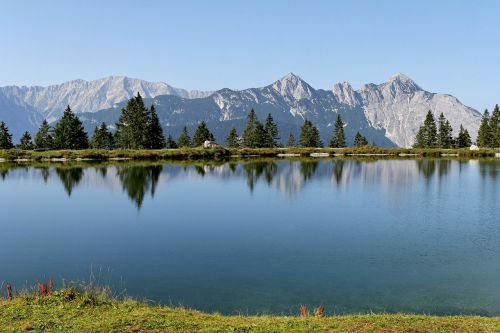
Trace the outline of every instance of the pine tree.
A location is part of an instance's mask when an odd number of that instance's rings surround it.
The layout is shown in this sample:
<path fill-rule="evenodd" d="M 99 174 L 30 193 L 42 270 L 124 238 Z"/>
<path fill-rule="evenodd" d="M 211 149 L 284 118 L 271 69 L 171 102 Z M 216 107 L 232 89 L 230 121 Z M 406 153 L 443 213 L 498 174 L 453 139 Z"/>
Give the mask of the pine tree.
<path fill-rule="evenodd" d="M 288 137 L 287 146 L 288 147 L 295 147 L 295 138 L 293 134 L 293 133 L 290 132 Z"/>
<path fill-rule="evenodd" d="M 84 130 L 82 122 L 79 119 L 72 111 L 69 105 L 68 105 L 64 112 L 62 117 L 56 125 L 54 129 L 54 148 L 59 149 L 84 149 L 88 148 L 88 138 L 87 134 Z"/>
<path fill-rule="evenodd" d="M 122 112 L 117 126 L 116 137 L 116 143 L 118 147 L 125 149 L 144 149 L 150 147 L 148 129 L 150 111 L 145 106 L 141 95 L 138 93 L 136 97 L 131 98 L 128 102 L 126 107 L 122 109 Z"/>
<path fill-rule="evenodd" d="M 251 110 L 247 116 L 247 123 L 242 135 L 243 139 L 243 146 L 252 148 L 255 147 L 255 137 L 254 133 L 255 129 L 255 124 L 257 120 L 255 113 L 255 112 L 252 108 Z"/>
<path fill-rule="evenodd" d="M 104 122 L 98 127 L 96 127 L 93 135 L 90 141 L 90 147 L 94 149 L 113 149 L 114 147 L 114 138 L 112 134 L 108 129 L 106 124 Z"/>
<path fill-rule="evenodd" d="M 478 146 L 483 147 L 489 147 L 491 143 L 491 132 L 489 123 L 490 119 L 490 116 L 488 111 L 487 108 L 484 112 L 482 119 L 481 124 L 479 128 L 477 139 L 476 139 Z"/>
<path fill-rule="evenodd" d="M 33 146 L 32 138 L 29 132 L 27 131 L 26 131 L 21 138 L 19 148 L 23 150 L 29 150 L 33 149 L 34 145 Z"/>
<path fill-rule="evenodd" d="M 334 128 L 334 132 L 330 142 L 330 147 L 335 148 L 341 148 L 346 147 L 346 141 L 344 132 L 343 128 L 344 124 L 341 118 L 339 113 L 337 117 Z"/>
<path fill-rule="evenodd" d="M 178 147 L 177 143 L 176 142 L 171 135 L 169 135 L 166 141 L 166 148 L 169 149 L 177 149 Z"/>
<path fill-rule="evenodd" d="M 453 144 L 452 128 L 448 120 L 444 117 L 443 113 L 441 113 L 438 120 L 438 146 L 441 148 L 451 148 Z"/>
<path fill-rule="evenodd" d="M 236 129 L 233 127 L 230 131 L 226 139 L 226 143 L 227 147 L 231 148 L 235 148 L 238 147 L 238 137 Z"/>
<path fill-rule="evenodd" d="M 265 145 L 264 146 L 269 148 L 278 147 L 279 133 L 278 127 L 274 121 L 270 113 L 269 113 L 267 117 L 264 129 L 266 133 L 265 141 Z"/>
<path fill-rule="evenodd" d="M 148 134 L 148 148 L 153 149 L 160 149 L 165 148 L 165 139 L 158 115 L 153 104 L 152 104 L 149 110 L 147 136 Z"/>
<path fill-rule="evenodd" d="M 0 124 L 0 149 L 10 149 L 14 148 L 14 146 L 12 142 L 12 136 L 9 132 L 8 128 L 5 123 L 6 122 L 1 121 Z"/>
<path fill-rule="evenodd" d="M 422 148 L 426 147 L 425 134 L 425 130 L 424 126 L 420 126 L 420 127 L 416 135 L 413 146 L 415 148 Z"/>
<path fill-rule="evenodd" d="M 500 147 L 500 108 L 498 104 L 496 104 L 494 109 L 491 115 L 490 122 L 489 120 L 489 125 L 491 133 L 490 136 L 491 138 L 490 143 L 490 147 L 495 148 L 496 148 Z"/>
<path fill-rule="evenodd" d="M 458 136 L 456 139 L 456 144 L 457 148 L 463 148 L 470 147 L 472 143 L 470 136 L 468 132 L 461 124 Z"/>
<path fill-rule="evenodd" d="M 417 148 L 434 148 L 438 146 L 438 136 L 436 123 L 433 115 L 431 111 L 429 110 L 426 116 L 423 126 L 421 126 L 415 138 L 414 147 Z M 450 132 L 451 135 L 451 129 Z"/>
<path fill-rule="evenodd" d="M 431 111 L 429 110 L 426 116 L 426 118 L 424 122 L 425 134 L 426 134 L 425 139 L 426 147 L 431 148 L 433 148 L 437 146 L 437 128 L 435 120 L 433 115 Z"/>
<path fill-rule="evenodd" d="M 198 147 L 203 145 L 205 141 L 214 141 L 213 136 L 210 132 L 204 120 L 198 126 L 194 134 L 193 139 L 193 146 Z"/>
<path fill-rule="evenodd" d="M 367 141 L 366 137 L 365 137 L 358 131 L 355 136 L 354 141 L 354 146 L 357 147 L 367 146 L 368 145 L 368 141 Z"/>
<path fill-rule="evenodd" d="M 47 121 L 45 119 L 42 123 L 40 128 L 35 136 L 35 147 L 38 149 L 49 149 L 53 148 L 53 140 L 52 131 Z"/>
<path fill-rule="evenodd" d="M 188 131 L 186 126 L 185 125 L 180 136 L 178 139 L 177 144 L 179 148 L 187 147 L 191 146 L 191 139 L 188 133 Z"/>
<path fill-rule="evenodd" d="M 259 120 L 255 121 L 255 127 L 253 135 L 253 146 L 256 148 L 261 148 L 266 147 L 268 137 L 264 126 Z"/>
<path fill-rule="evenodd" d="M 300 138 L 299 141 L 301 146 L 304 147 L 322 147 L 323 145 L 321 141 L 318 129 L 314 126 L 313 126 L 312 122 L 306 119 L 305 120 L 303 125 L 301 128 Z"/>

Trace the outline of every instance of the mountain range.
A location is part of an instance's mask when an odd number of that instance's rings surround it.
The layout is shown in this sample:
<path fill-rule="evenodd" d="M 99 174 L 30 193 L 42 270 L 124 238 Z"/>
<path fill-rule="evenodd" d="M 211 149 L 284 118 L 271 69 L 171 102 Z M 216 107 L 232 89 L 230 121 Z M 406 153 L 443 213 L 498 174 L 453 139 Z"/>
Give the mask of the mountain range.
<path fill-rule="evenodd" d="M 464 126 L 475 140 L 481 119 L 481 113 L 464 105 L 456 98 L 447 94 L 437 94 L 426 91 L 405 75 L 397 73 L 381 84 L 367 84 L 355 91 L 348 82 L 334 84 L 331 90 L 315 89 L 295 74 L 290 73 L 266 87 L 240 90 L 223 89 L 215 91 L 190 91 L 173 87 L 163 82 L 152 82 L 120 76 L 113 76 L 93 81 L 76 80 L 57 85 L 42 87 L 10 86 L 0 87 L 0 119 L 7 123 L 16 141 L 25 130 L 35 133 L 43 118 L 53 123 L 59 119 L 66 105 L 70 105 L 82 120 L 90 133 L 103 120 L 113 129 L 127 100 L 138 92 L 145 98 L 146 106 L 154 103 L 166 135 L 171 134 L 176 137 L 185 125 L 192 132 L 201 121 L 205 121 L 219 142 L 223 142 L 231 127 L 235 127 L 241 133 L 249 110 L 253 108 L 262 122 L 270 112 L 278 125 L 283 143 L 287 140 L 289 133 L 293 133 L 297 139 L 304 119 L 310 119 L 318 128 L 324 143 L 328 144 L 336 117 L 340 114 L 345 124 L 345 130 L 348 143 L 352 143 L 355 133 L 359 130 L 369 141 L 381 146 L 393 146 L 408 147 L 412 145 L 416 133 L 429 109 L 436 117 L 442 112 L 450 122 L 456 134 L 460 125 Z"/>

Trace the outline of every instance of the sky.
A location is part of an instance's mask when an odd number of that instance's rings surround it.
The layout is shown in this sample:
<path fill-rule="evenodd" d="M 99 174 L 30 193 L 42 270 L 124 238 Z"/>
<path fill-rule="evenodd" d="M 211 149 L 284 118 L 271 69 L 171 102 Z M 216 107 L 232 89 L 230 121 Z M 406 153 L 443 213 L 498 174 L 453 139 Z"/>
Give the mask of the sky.
<path fill-rule="evenodd" d="M 152 81 L 162 81 L 179 88 L 205 90 L 225 88 L 239 89 L 269 85 L 289 72 L 294 72 L 315 88 L 331 89 L 336 82 L 348 81 L 356 89 L 367 83 L 381 83 L 397 72 L 404 73 L 427 91 L 452 94 L 462 102 L 481 111 L 500 102 L 500 1 L 447 0 L 391 1 L 318 1 L 269 0 L 235 1 L 195 1 L 59 0 L 0 0 L 0 85 L 51 85 L 75 79 L 93 80 L 111 75 L 122 75 Z"/>

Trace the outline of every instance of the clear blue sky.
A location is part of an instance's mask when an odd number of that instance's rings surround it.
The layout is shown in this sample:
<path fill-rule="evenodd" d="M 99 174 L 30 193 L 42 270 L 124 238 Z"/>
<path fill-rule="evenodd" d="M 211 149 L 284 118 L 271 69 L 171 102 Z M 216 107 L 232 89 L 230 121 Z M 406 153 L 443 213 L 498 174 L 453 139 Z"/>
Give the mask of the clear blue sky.
<path fill-rule="evenodd" d="M 48 85 L 78 78 L 90 80 L 110 75 L 124 75 L 154 81 L 164 81 L 174 86 L 190 89 L 212 90 L 227 87 L 239 89 L 267 85 L 292 70 L 316 88 L 330 89 L 334 83 L 347 80 L 357 89 L 363 84 L 383 82 L 395 72 L 405 73 L 427 90 L 453 94 L 463 102 L 482 111 L 500 101 L 500 1 L 445 0 L 435 1 L 359 1 L 257 1 L 155 1 L 151 0 L 131 1 L 122 0 L 48 1 L 0 0 L 0 85 Z"/>

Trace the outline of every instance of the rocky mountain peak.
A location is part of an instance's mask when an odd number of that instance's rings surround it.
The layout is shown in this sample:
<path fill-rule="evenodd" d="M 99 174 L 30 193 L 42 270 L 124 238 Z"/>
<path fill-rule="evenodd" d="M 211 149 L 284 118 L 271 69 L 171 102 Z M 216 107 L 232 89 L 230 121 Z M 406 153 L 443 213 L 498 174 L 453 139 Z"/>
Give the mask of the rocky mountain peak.
<path fill-rule="evenodd" d="M 383 87 L 389 87 L 394 90 L 399 91 L 406 93 L 412 93 L 416 91 L 422 90 L 423 89 L 419 86 L 411 79 L 407 76 L 403 74 L 398 72 L 390 77 L 389 80 L 381 85 Z"/>
<path fill-rule="evenodd" d="M 357 94 L 352 87 L 349 82 L 345 81 L 344 82 L 335 84 L 333 87 L 332 91 L 334 95 L 339 103 L 346 104 L 352 107 L 354 107 L 360 104 L 360 100 L 358 99 Z"/>
<path fill-rule="evenodd" d="M 279 80 L 273 83 L 271 87 L 287 100 L 299 100 L 305 98 L 310 98 L 314 93 L 314 89 L 297 75 L 291 72 L 289 73 Z"/>

